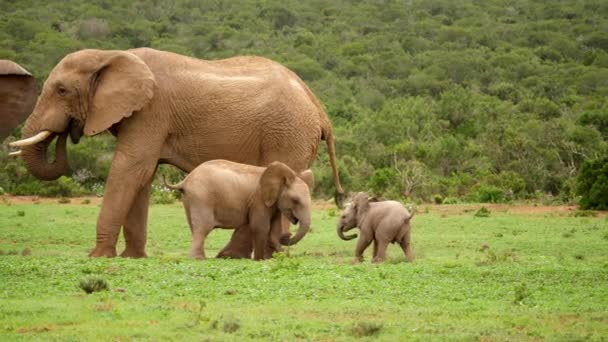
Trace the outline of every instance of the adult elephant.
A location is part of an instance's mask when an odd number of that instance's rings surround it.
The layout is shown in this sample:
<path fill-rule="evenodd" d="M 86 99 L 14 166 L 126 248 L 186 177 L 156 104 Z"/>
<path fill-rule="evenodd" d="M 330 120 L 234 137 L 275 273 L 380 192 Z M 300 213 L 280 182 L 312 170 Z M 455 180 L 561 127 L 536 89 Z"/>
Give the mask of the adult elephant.
<path fill-rule="evenodd" d="M 19 65 L 9 60 L 0 60 L 0 142 L 4 140 L 11 132 L 17 126 L 24 121 L 31 112 L 36 102 L 37 94 L 37 86 L 34 78 L 29 72 Z"/>
<path fill-rule="evenodd" d="M 107 181 L 101 211 L 98 218 L 96 246 L 89 256 L 115 256 L 117 240 L 122 226 L 126 243 L 122 257 L 145 257 L 148 206 L 152 179 L 159 163 L 168 163 L 188 172 L 204 161 L 218 159 L 263 166 L 279 160 L 297 171 L 302 171 L 310 167 L 316 156 L 320 140 L 326 140 L 338 197 L 343 194 L 339 181 L 335 158 L 334 141 L 330 122 L 320 103 L 301 79 L 282 65 L 262 57 L 237 57 L 214 61 L 206 61 L 148 48 L 140 48 L 124 51 L 82 50 L 69 54 L 56 65 L 45 82 L 39 99 L 23 130 L 24 139 L 11 145 L 21 147 L 22 157 L 29 171 L 40 179 L 53 180 L 65 173 L 68 168 L 66 141 L 68 134 L 74 144 L 84 135 L 92 136 L 108 130 L 118 138 Z M 250 243 L 248 234 L 240 234 L 237 230 L 225 250 L 238 250 Z M 57 137 L 55 162 L 49 163 L 46 158 L 48 145 Z"/>

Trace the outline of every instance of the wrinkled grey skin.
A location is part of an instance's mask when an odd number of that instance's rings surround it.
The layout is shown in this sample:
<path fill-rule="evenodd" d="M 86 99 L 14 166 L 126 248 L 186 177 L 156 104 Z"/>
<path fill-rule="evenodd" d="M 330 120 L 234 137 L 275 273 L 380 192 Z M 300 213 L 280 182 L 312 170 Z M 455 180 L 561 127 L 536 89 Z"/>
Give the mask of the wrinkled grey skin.
<path fill-rule="evenodd" d="M 378 263 L 383 262 L 386 257 L 386 249 L 389 243 L 398 243 L 404 251 L 407 261 L 412 262 L 414 257 L 411 248 L 410 230 L 411 231 L 410 221 L 413 216 L 401 203 L 394 201 L 378 201 L 369 198 L 367 193 L 361 192 L 353 196 L 353 201 L 346 206 L 337 224 L 337 232 L 339 237 L 343 240 L 350 240 L 356 238 L 356 234 L 348 235 L 344 235 L 344 233 L 356 227 L 360 228 L 360 236 L 356 247 L 354 263 L 363 261 L 363 253 L 373 240 L 374 244 L 373 262 Z"/>

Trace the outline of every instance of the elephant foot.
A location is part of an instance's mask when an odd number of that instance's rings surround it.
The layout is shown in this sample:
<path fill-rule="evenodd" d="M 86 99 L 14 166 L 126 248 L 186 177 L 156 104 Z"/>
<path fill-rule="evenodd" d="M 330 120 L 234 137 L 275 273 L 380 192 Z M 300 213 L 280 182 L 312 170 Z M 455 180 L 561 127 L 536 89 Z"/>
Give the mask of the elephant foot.
<path fill-rule="evenodd" d="M 221 251 L 220 251 L 216 257 L 216 258 L 237 259 L 251 259 L 251 251 L 247 252 L 248 251 L 239 250 L 225 249 Z"/>
<path fill-rule="evenodd" d="M 379 257 L 374 257 L 372 261 L 372 263 L 383 263 L 384 261 L 385 260 Z"/>
<path fill-rule="evenodd" d="M 121 257 L 130 258 L 146 258 L 147 256 L 146 252 L 143 250 L 139 250 L 127 248 L 120 254 Z"/>
<path fill-rule="evenodd" d="M 200 254 L 191 254 L 191 257 L 196 260 L 204 260 L 207 258 L 204 255 Z"/>
<path fill-rule="evenodd" d="M 101 247 L 97 246 L 93 251 L 89 253 L 89 257 L 116 257 L 117 255 L 115 247 Z"/>
<path fill-rule="evenodd" d="M 361 263 L 363 260 L 363 258 L 356 257 L 354 258 L 353 258 L 351 262 L 353 265 Z"/>

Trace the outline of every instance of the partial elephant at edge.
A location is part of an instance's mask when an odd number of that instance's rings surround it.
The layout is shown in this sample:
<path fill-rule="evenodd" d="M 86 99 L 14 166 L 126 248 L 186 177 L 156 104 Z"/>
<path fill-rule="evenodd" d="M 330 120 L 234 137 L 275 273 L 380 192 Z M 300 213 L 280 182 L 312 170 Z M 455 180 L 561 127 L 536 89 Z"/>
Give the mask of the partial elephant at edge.
<path fill-rule="evenodd" d="M 13 129 L 14 129 L 25 120 L 32 111 L 35 105 L 38 93 L 35 79 L 28 71 L 18 64 L 9 60 L 0 60 L 0 142 L 9 136 Z"/>

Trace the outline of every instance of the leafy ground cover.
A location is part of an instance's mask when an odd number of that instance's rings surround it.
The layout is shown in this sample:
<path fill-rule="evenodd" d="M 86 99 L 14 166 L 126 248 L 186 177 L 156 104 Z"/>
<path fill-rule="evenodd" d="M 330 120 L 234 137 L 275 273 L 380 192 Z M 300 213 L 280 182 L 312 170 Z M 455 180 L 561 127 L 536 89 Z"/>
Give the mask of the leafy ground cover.
<path fill-rule="evenodd" d="M 413 222 L 414 263 L 406 263 L 398 246 L 389 247 L 389 261 L 382 265 L 369 264 L 371 247 L 363 264 L 351 265 L 355 241 L 343 242 L 335 234 L 336 209 L 320 207 L 314 211 L 313 230 L 301 243 L 270 261 L 218 260 L 195 261 L 188 258 L 189 233 L 181 205 L 156 205 L 151 208 L 147 259 L 90 259 L 85 256 L 93 244 L 97 204 L 70 203 L 11 204 L 7 200 L 0 208 L 0 340 L 243 340 L 311 340 L 336 341 L 357 339 L 400 340 L 600 340 L 608 337 L 608 223 L 607 217 L 557 208 L 553 211 L 527 211 L 515 206 L 489 207 L 489 217 L 475 216 L 482 205 L 421 207 Z M 208 255 L 214 255 L 227 241 L 231 231 L 215 230 L 210 236 L 207 246 Z M 79 283 L 93 278 L 104 279 L 109 290 L 85 294 Z"/>

